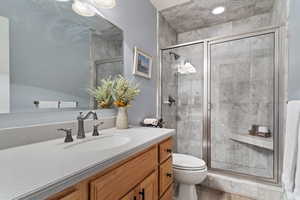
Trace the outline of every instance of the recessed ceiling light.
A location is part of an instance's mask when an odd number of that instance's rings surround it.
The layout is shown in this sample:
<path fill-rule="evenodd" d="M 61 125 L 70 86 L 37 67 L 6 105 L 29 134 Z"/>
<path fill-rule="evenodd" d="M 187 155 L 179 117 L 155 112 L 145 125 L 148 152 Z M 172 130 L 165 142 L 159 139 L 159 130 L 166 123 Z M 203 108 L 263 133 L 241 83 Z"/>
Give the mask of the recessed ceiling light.
<path fill-rule="evenodd" d="M 212 10 L 212 14 L 217 15 L 221 14 L 225 11 L 225 7 L 221 6 L 219 7 L 217 7 Z"/>
<path fill-rule="evenodd" d="M 89 17 L 95 16 L 96 14 L 89 4 L 82 2 L 78 0 L 74 0 L 74 3 L 72 5 L 72 9 L 78 14 L 82 16 Z"/>

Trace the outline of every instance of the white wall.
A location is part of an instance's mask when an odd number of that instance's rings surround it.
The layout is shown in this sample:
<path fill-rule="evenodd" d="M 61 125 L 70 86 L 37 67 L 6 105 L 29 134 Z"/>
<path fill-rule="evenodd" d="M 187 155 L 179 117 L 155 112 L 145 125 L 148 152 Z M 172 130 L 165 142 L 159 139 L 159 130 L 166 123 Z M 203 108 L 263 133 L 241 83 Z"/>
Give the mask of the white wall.
<path fill-rule="evenodd" d="M 10 90 L 9 83 L 10 82 L 9 75 L 9 21 L 7 18 L 3 17 L 0 16 L 0 113 L 8 113 L 10 108 L 10 95 L 9 88 Z"/>
<path fill-rule="evenodd" d="M 129 110 L 129 114 L 130 122 L 136 124 L 140 122 L 145 117 L 156 117 L 156 89 L 157 73 L 158 73 L 156 60 L 157 52 L 157 41 L 156 30 L 157 26 L 156 15 L 156 10 L 150 2 L 149 0 L 117 0 L 117 5 L 115 8 L 108 10 L 102 9 L 100 10 L 105 17 L 124 31 L 124 73 L 127 78 L 136 80 L 140 84 L 141 90 L 141 94 L 137 97 L 135 102 L 132 102 L 132 106 Z M 136 46 L 154 57 L 154 65 L 152 69 L 152 79 L 149 80 L 132 75 L 133 69 L 133 53 L 134 46 Z"/>

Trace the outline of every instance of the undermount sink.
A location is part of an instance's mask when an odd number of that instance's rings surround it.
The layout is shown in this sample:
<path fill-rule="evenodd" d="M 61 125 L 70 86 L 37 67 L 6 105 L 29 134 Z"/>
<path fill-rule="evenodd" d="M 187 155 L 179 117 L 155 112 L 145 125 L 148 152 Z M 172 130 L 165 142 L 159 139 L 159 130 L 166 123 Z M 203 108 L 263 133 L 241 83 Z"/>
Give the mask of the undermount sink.
<path fill-rule="evenodd" d="M 76 142 L 65 147 L 64 148 L 65 150 L 76 151 L 84 152 L 95 151 L 101 151 L 114 148 L 119 147 L 128 143 L 129 141 L 130 143 L 130 138 L 125 136 L 113 135 L 109 135 L 105 136 L 99 136 L 97 137 L 84 139 Z"/>

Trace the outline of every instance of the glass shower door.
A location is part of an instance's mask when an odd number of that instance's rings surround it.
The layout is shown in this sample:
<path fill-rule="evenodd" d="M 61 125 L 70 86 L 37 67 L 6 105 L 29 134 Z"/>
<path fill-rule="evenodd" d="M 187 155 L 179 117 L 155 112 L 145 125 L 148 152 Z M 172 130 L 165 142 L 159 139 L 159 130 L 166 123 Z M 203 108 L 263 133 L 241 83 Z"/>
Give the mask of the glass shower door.
<path fill-rule="evenodd" d="M 274 179 L 274 152 L 275 118 L 274 114 L 275 102 L 275 65 L 274 61 L 275 55 L 275 33 L 268 33 L 257 35 L 209 43 L 210 65 L 210 132 L 209 136 L 210 144 L 209 156 L 210 164 L 210 168 L 269 179 Z M 262 137 L 257 134 L 266 132 L 266 128 L 271 135 L 267 137 Z M 250 135 L 250 130 L 261 127 Z"/>
<path fill-rule="evenodd" d="M 176 129 L 177 143 L 177 152 L 193 155 L 202 159 L 202 146 L 203 124 L 203 106 L 204 70 L 204 43 L 197 43 L 195 44 L 164 50 L 162 52 L 162 117 L 166 123 L 164 127 Z"/>

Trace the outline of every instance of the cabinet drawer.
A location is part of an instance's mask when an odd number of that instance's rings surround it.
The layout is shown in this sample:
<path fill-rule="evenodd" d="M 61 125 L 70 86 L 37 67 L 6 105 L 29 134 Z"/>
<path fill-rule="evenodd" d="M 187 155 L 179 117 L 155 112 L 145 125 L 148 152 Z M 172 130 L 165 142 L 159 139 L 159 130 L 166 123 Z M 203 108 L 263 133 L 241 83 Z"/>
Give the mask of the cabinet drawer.
<path fill-rule="evenodd" d="M 79 190 L 74 190 L 70 192 L 63 192 L 55 197 L 47 199 L 50 200 L 82 200 L 81 198 L 81 194 Z"/>
<path fill-rule="evenodd" d="M 159 162 L 161 163 L 167 159 L 172 155 L 172 150 L 173 142 L 172 138 L 169 138 L 169 139 L 159 144 Z"/>
<path fill-rule="evenodd" d="M 145 179 L 150 173 L 156 169 L 157 165 L 157 148 L 155 147 L 133 159 L 127 162 L 113 170 L 109 172 L 95 180 L 90 183 L 90 194 L 91 200 L 114 200 L 119 199 L 123 196 L 135 186 Z"/>
<path fill-rule="evenodd" d="M 159 196 L 162 196 L 169 187 L 173 182 L 173 178 L 172 163 L 172 159 L 171 157 L 160 166 L 159 177 L 160 182 L 159 187 Z"/>
<path fill-rule="evenodd" d="M 160 200 L 172 200 L 173 198 L 173 185 L 171 185 L 166 192 L 161 198 Z"/>

